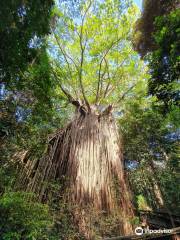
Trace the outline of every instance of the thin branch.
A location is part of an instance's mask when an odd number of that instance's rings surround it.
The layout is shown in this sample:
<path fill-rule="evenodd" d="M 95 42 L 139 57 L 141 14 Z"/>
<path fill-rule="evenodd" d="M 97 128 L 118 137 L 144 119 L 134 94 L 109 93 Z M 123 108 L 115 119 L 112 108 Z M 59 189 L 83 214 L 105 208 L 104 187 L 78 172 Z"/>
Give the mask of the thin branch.
<path fill-rule="evenodd" d="M 90 108 L 89 104 L 86 98 L 84 88 L 82 82 L 82 69 L 84 58 L 84 53 L 85 47 L 83 47 L 82 42 L 82 36 L 83 30 L 82 32 L 83 25 L 82 25 L 81 30 L 80 40 L 81 50 L 81 58 L 80 67 L 78 66 L 72 57 L 68 55 L 61 45 L 57 36 L 57 35 L 54 30 L 52 30 L 54 34 L 56 41 L 60 50 L 64 57 L 64 59 L 68 67 L 69 72 L 72 77 L 72 72 L 70 66 L 70 62 L 69 64 L 68 58 L 72 61 L 76 68 L 78 73 L 79 73 L 79 77 L 80 85 L 83 97 L 85 101 L 88 108 L 89 110 Z M 83 15 L 83 19 L 82 23 L 83 24 L 84 22 L 87 11 L 86 10 L 84 17 Z M 90 6 L 89 5 L 87 10 L 88 10 Z"/>
<path fill-rule="evenodd" d="M 102 91 L 103 87 L 103 82 L 105 74 L 107 73 L 108 77 L 107 78 L 109 82 L 110 80 L 109 66 L 107 61 L 105 57 L 104 59 L 105 63 L 105 68 L 103 73 L 102 73 L 100 85 L 100 92 L 99 90 L 100 94 L 99 93 L 100 97 L 101 100 Z"/>
<path fill-rule="evenodd" d="M 106 95 L 107 98 L 116 88 L 116 86 L 112 86 L 111 85 L 111 84 L 109 86 L 110 88 L 110 86 L 112 87 L 110 89 L 109 87 Z"/>
<path fill-rule="evenodd" d="M 128 58 L 130 53 L 132 52 L 132 48 L 128 53 L 128 56 L 124 58 L 126 59 L 122 59 L 124 60 L 117 66 L 117 70 L 114 74 L 112 78 L 114 78 L 116 75 L 118 71 L 118 70 L 124 63 Z"/>
<path fill-rule="evenodd" d="M 119 37 L 116 41 L 112 42 L 108 49 L 106 50 L 100 61 L 98 75 L 98 83 L 96 95 L 96 103 L 98 102 L 99 98 L 100 80 L 101 82 L 101 72 L 102 64 L 105 58 L 109 52 L 114 46 L 116 44 L 122 39 L 120 38 Z"/>
<path fill-rule="evenodd" d="M 67 53 L 63 47 L 61 45 L 57 35 L 54 30 L 52 30 L 54 35 L 59 48 L 61 52 L 62 53 L 66 63 L 68 66 L 69 71 L 71 74 L 70 64 L 68 60 L 68 57 L 70 59 L 75 66 L 77 70 L 79 69 L 78 66 L 73 58 L 68 54 Z"/>
<path fill-rule="evenodd" d="M 118 100 L 116 104 L 119 104 L 126 96 L 137 84 L 138 83 L 134 84 L 125 92 L 123 94 Z"/>
<path fill-rule="evenodd" d="M 53 75 L 56 80 L 58 83 L 60 87 L 60 88 L 70 102 L 71 102 L 73 98 L 64 88 L 60 82 L 55 72 L 54 71 L 53 69 L 52 71 Z"/>
<path fill-rule="evenodd" d="M 110 90 L 109 88 L 111 84 L 110 77 L 104 93 L 104 99 L 106 97 L 113 91 L 115 87 L 112 87 Z M 123 58 L 123 60 L 117 67 L 117 71 L 115 71 L 115 72 L 111 78 L 111 79 L 115 78 L 115 77 L 117 73 L 119 68 L 123 65 L 126 60 L 127 60 L 128 56 L 127 56 L 124 60 Z M 129 56 L 129 53 L 131 53 L 132 50 L 131 49 L 128 54 Z"/>
<path fill-rule="evenodd" d="M 110 86 L 110 81 L 109 81 L 106 87 L 104 94 L 104 99 L 106 97 Z"/>
<path fill-rule="evenodd" d="M 100 82 L 99 98 L 99 102 L 100 102 L 102 97 L 103 91 L 103 80 L 104 80 L 108 79 L 109 85 L 111 80 L 110 77 L 109 68 L 108 63 L 106 58 L 104 58 L 105 66 L 104 72 L 102 74 Z M 107 72 L 107 76 L 108 75 L 106 79 L 104 79 L 104 77 Z M 108 90 L 107 88 L 105 91 Z"/>
<path fill-rule="evenodd" d="M 64 88 L 60 82 L 55 72 L 52 70 L 52 72 L 55 78 L 59 85 L 61 90 L 67 98 L 67 100 L 75 106 L 78 107 L 80 107 L 80 102 L 74 99 L 70 93 L 64 89 Z"/>
<path fill-rule="evenodd" d="M 77 100 L 79 98 L 78 94 L 75 88 L 73 88 L 71 83 L 68 81 L 70 80 L 67 76 L 63 74 L 63 70 L 61 70 L 61 69 L 55 60 L 53 63 L 52 61 L 52 64 L 55 63 L 56 67 L 60 69 L 61 71 L 61 75 L 67 82 L 71 87 L 75 94 Z M 71 77 L 72 77 L 72 76 L 71 75 Z"/>
<path fill-rule="evenodd" d="M 81 29 L 80 34 L 79 38 L 80 36 L 80 43 L 81 53 L 79 75 L 79 80 L 82 94 L 85 102 L 87 106 L 89 111 L 90 111 L 90 106 L 88 101 L 85 95 L 85 92 L 82 80 L 83 65 L 84 61 L 84 54 L 86 46 L 87 41 L 85 41 L 84 47 L 83 44 L 83 32 L 84 22 L 89 9 L 90 9 L 92 2 L 93 1 L 90 1 L 88 6 L 82 18 Z"/>

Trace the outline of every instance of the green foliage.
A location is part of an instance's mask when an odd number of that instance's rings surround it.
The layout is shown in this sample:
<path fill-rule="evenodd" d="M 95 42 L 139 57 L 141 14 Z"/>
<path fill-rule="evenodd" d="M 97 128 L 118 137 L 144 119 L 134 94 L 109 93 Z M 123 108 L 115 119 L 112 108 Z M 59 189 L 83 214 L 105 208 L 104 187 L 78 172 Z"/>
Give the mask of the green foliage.
<path fill-rule="evenodd" d="M 73 210 L 77 207 L 75 206 L 74 206 L 69 202 L 68 204 L 63 202 L 64 201 L 57 201 L 57 198 L 56 200 L 56 204 L 52 203 L 49 203 L 53 205 L 52 209 L 54 218 L 54 225 L 52 230 L 51 231 L 52 236 L 53 234 L 55 238 L 55 240 L 58 235 L 58 237 L 57 239 L 65 239 L 69 240 L 74 239 L 85 240 L 85 239 L 82 234 L 83 233 L 80 233 L 78 228 L 76 224 L 76 220 L 74 218 L 74 214 Z"/>
<path fill-rule="evenodd" d="M 141 163 L 134 169 L 129 170 L 128 175 L 131 187 L 133 191 L 134 195 L 134 205 L 140 210 L 159 210 L 159 204 L 157 201 L 157 196 L 155 192 L 155 183 L 161 191 L 161 196 L 164 202 L 164 206 L 161 206 L 161 210 L 167 211 L 167 209 L 176 214 L 180 214 L 180 210 L 176 203 L 180 200 L 179 192 L 179 188 L 178 179 L 179 177 L 177 173 L 172 171 L 168 164 L 163 167 L 159 166 L 160 167 L 156 166 L 154 173 L 151 170 L 148 161 L 145 163 Z M 139 195 L 146 196 L 146 202 L 144 203 L 137 199 Z"/>
<path fill-rule="evenodd" d="M 0 54 L 0 63 L 1 91 L 1 102 L 0 125 L 1 147 L 0 189 L 0 239 L 40 239 L 60 239 L 56 236 L 53 237 L 49 236 L 49 229 L 53 223 L 48 206 L 37 202 L 34 197 L 29 194 L 21 192 L 13 192 L 15 183 L 17 178 L 17 172 L 19 160 L 15 158 L 15 154 L 21 154 L 24 150 L 28 150 L 29 157 L 37 158 L 41 156 L 44 150 L 48 134 L 60 124 L 59 116 L 62 110 L 56 110 L 59 106 L 59 100 L 53 90 L 54 84 L 50 72 L 49 58 L 46 52 L 46 45 L 44 37 L 49 33 L 50 25 L 51 9 L 53 5 L 53 1 L 48 1 L 11 1 L 4 1 L 1 3 L 0 18 L 0 41 L 1 45 Z"/>
<path fill-rule="evenodd" d="M 31 194 L 20 192 L 9 192 L 3 194 L 0 199 L 0 213 L 1 211 L 0 220 L 0 237 L 2 240 L 27 239 L 47 239 L 48 234 L 48 230 L 47 228 L 51 226 L 52 222 L 49 212 L 48 206 L 37 202 L 36 201 Z"/>
<path fill-rule="evenodd" d="M 144 196 L 142 195 L 138 195 L 137 197 L 137 201 L 138 209 L 141 210 L 150 210 L 150 209 Z"/>
<path fill-rule="evenodd" d="M 179 166 L 178 141 L 178 133 L 179 123 L 178 119 L 179 113 L 177 109 L 167 114 L 166 118 L 157 111 L 153 105 L 154 100 L 150 98 L 145 98 L 143 101 L 141 97 L 141 101 L 131 102 L 126 106 L 126 111 L 124 111 L 124 115 L 120 117 L 119 121 L 123 137 L 125 161 L 131 188 L 133 190 L 134 200 L 134 204 L 138 207 L 136 199 L 136 195 L 141 195 L 146 196 L 148 206 L 153 209 L 157 209 L 158 207 L 154 190 L 154 184 L 157 184 L 161 190 L 163 199 L 164 199 L 165 203 L 172 212 L 174 211 L 178 212 L 180 210 L 174 207 L 175 202 L 179 200 L 179 194 L 177 190 L 179 188 L 177 179 L 178 177 Z M 156 168 L 152 171 L 152 162 Z"/>
<path fill-rule="evenodd" d="M 160 0 L 143 0 L 143 9 L 140 17 L 136 22 L 134 31 L 133 44 L 135 50 L 138 51 L 141 56 L 144 57 L 147 53 L 152 51 L 157 48 L 156 42 L 154 40 L 153 35 L 155 31 L 154 20 L 155 22 L 156 17 L 168 14 L 171 10 L 175 9 L 178 4 L 178 0 L 168 0 L 164 1 Z"/>
<path fill-rule="evenodd" d="M 53 63 L 54 72 L 62 88 L 68 92 L 73 98 L 87 101 L 91 104 L 95 104 L 103 106 L 110 104 L 114 104 L 118 103 L 123 99 L 126 92 L 131 94 L 135 87 L 136 83 L 139 83 L 146 78 L 146 70 L 145 66 L 136 53 L 132 49 L 131 44 L 132 34 L 132 25 L 135 21 L 138 13 L 138 9 L 127 1 L 107 1 L 102 2 L 96 1 L 80 1 L 80 10 L 75 9 L 79 12 L 79 17 L 72 16 L 70 10 L 73 6 L 69 9 L 61 3 L 54 13 L 57 19 L 57 23 L 50 40 L 50 52 Z"/>
<path fill-rule="evenodd" d="M 1 165 L 2 164 L 0 168 L 0 195 L 1 195 L 5 192 L 12 189 L 12 187 L 15 182 L 16 172 L 14 166 L 9 164 L 9 167 L 6 163 L 6 166 L 2 161 Z"/>
<path fill-rule="evenodd" d="M 74 222 L 74 217 L 72 209 L 76 206 L 71 206 L 71 204 L 65 204 L 61 199 L 59 195 L 59 191 L 60 187 L 59 183 L 48 183 L 50 186 L 52 191 L 49 191 L 52 193 L 49 197 L 48 205 L 39 202 L 34 194 L 20 191 L 18 192 L 13 192 L 15 182 L 17 188 L 17 172 L 13 169 L 13 165 L 8 167 L 8 168 L 4 166 L 0 168 L 0 239 L 5 240 L 15 240 L 13 239 L 22 240 L 59 240 L 68 239 L 66 240 L 75 239 L 84 239 L 79 232 Z"/>
<path fill-rule="evenodd" d="M 163 113 L 169 112 L 173 105 L 179 105 L 179 82 L 178 82 L 180 73 L 179 56 L 179 44 L 180 34 L 179 30 L 180 20 L 180 11 L 178 7 L 178 1 L 174 0 L 163 1 L 145 0 L 144 3 L 144 7 L 141 16 L 136 23 L 135 32 L 133 40 L 134 49 L 138 51 L 142 57 L 146 56 L 149 63 L 150 72 L 151 76 L 149 82 L 149 94 L 155 95 L 159 101 L 160 109 Z"/>
<path fill-rule="evenodd" d="M 129 221 L 131 222 L 133 226 L 139 226 L 140 225 L 140 221 L 139 217 L 135 217 Z"/>
<path fill-rule="evenodd" d="M 179 204 L 177 204 L 180 200 L 180 195 L 179 176 L 179 166 L 175 166 L 177 167 L 175 168 L 177 172 L 173 172 L 172 174 L 172 170 L 171 168 L 167 168 L 164 172 L 164 170 L 160 171 L 160 177 L 159 175 L 160 182 L 162 189 L 164 198 L 169 209 L 176 214 L 180 214 L 180 208 Z"/>
<path fill-rule="evenodd" d="M 155 29 L 154 38 L 157 46 L 157 50 L 156 50 L 150 55 L 149 62 L 151 77 L 149 83 L 149 90 L 150 94 L 156 95 L 159 101 L 163 103 L 164 107 L 164 111 L 166 111 L 174 105 L 179 105 L 179 83 L 178 83 L 180 72 L 180 63 L 179 54 L 180 48 L 179 44 L 180 34 L 180 11 L 178 8 L 176 11 L 172 11 L 169 15 L 157 17 L 155 23 Z"/>
<path fill-rule="evenodd" d="M 15 122 L 15 114 L 18 118 L 18 108 L 21 108 L 21 118 L 26 117 L 28 111 L 33 111 L 34 105 L 39 109 L 43 109 L 38 105 L 47 104 L 47 108 L 50 108 L 49 104 L 50 90 L 52 87 L 52 82 L 49 73 L 49 61 L 46 53 L 46 49 L 44 37 L 49 33 L 50 25 L 51 9 L 53 5 L 53 1 L 44 1 L 44 4 L 40 1 L 30 1 L 26 2 L 18 0 L 16 1 L 3 1 L 1 5 L 0 16 L 0 41 L 1 45 L 0 56 L 0 71 L 1 83 L 3 83 L 1 92 L 3 100 L 2 105 L 2 112 L 5 119 L 2 121 L 7 122 L 6 117 L 8 118 L 11 129 Z M 3 123 L 8 127 L 8 124 Z"/>
<path fill-rule="evenodd" d="M 59 103 L 62 99 L 58 97 L 54 89 L 56 85 L 51 76 L 50 69 L 49 58 L 46 51 L 46 42 L 45 38 L 50 31 L 51 12 L 54 2 L 52 1 L 30 1 L 26 2 L 17 0 L 13 1 L 3 2 L 1 7 L 0 14 L 1 43 L 0 58 L 1 96 L 0 109 L 1 107 L 0 118 L 0 135 L 4 143 L 1 149 L 1 154 L 3 159 L 11 158 L 13 153 L 13 149 L 19 151 L 23 149 L 31 149 L 39 156 L 43 151 L 47 135 L 55 129 L 60 125 L 60 116 L 63 111 L 59 107 Z"/>
<path fill-rule="evenodd" d="M 0 69 L 1 81 L 8 82 L 12 84 L 16 84 L 20 79 L 20 72 L 26 71 L 27 66 L 34 61 L 38 54 L 38 50 L 44 36 L 49 33 L 49 23 L 51 15 L 51 9 L 53 5 L 53 0 L 47 0 L 42 3 L 40 0 L 34 1 L 35 0 L 27 1 L 15 0 L 17 1 L 1 1 L 0 20 L 0 47 L 1 45 L 0 54 Z"/>

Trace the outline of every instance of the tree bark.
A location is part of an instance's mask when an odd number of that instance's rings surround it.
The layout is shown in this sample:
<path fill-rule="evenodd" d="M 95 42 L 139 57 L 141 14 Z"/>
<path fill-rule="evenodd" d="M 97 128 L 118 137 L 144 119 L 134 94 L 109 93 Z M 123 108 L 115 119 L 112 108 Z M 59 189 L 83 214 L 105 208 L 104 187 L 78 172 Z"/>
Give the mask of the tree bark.
<path fill-rule="evenodd" d="M 80 112 L 81 107 L 72 122 L 63 130 L 58 132 L 55 136 L 50 138 L 47 154 L 38 161 L 26 175 L 27 171 L 24 172 L 22 179 L 27 179 L 27 190 L 37 193 L 41 201 L 47 200 L 49 191 L 46 183 L 55 180 L 61 184 L 61 194 L 68 202 L 78 206 L 80 211 L 76 212 L 76 216 L 81 216 L 81 220 L 77 220 L 80 229 L 88 240 L 92 238 L 90 230 L 82 226 L 91 226 L 90 219 L 81 215 L 86 216 L 86 208 L 93 205 L 93 208 L 105 212 L 107 216 L 114 212 L 118 215 L 120 224 L 119 231 L 120 234 L 128 234 L 132 233 L 132 227 L 129 220 L 134 216 L 130 199 L 125 181 L 124 172 L 121 142 L 117 127 L 111 113 L 112 108 L 110 105 L 101 115 L 94 111 L 90 113 L 85 111 Z"/>

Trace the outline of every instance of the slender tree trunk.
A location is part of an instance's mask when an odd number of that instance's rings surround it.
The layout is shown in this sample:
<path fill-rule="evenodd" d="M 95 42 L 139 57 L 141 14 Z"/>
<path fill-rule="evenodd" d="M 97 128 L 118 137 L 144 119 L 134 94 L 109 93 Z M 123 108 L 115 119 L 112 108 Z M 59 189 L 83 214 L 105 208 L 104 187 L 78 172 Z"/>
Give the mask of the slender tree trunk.
<path fill-rule="evenodd" d="M 174 221 L 172 214 L 165 201 L 164 200 L 163 194 L 161 188 L 160 189 L 160 184 L 157 176 L 156 169 L 152 160 L 150 160 L 150 166 L 152 173 L 152 177 L 154 185 L 154 192 L 157 202 L 157 203 L 160 208 L 164 208 L 164 209 L 168 214 L 173 228 L 175 228 L 176 227 Z M 172 238 L 173 240 L 177 240 L 179 239 L 177 235 L 176 234 L 172 236 Z"/>
<path fill-rule="evenodd" d="M 49 141 L 48 153 L 41 159 L 32 166 L 31 166 L 27 177 L 27 169 L 22 175 L 22 181 L 27 184 L 27 189 L 38 194 L 41 200 L 47 199 L 48 189 L 46 183 L 56 179 L 62 186 L 61 195 L 64 195 L 67 201 L 75 204 L 80 207 L 81 211 L 78 216 L 83 215 L 82 210 L 86 217 L 86 206 L 93 206 L 94 209 L 106 212 L 107 216 L 113 212 L 119 215 L 119 232 L 122 234 L 129 234 L 133 231 L 129 220 L 133 217 L 132 207 L 124 177 L 124 173 L 121 142 L 116 124 L 110 112 L 108 111 L 100 115 L 93 112 L 86 114 L 78 112 L 75 118 L 64 130 L 60 131 L 53 137 Z M 81 232 L 82 230 L 87 238 L 91 238 L 90 230 L 82 226 L 89 225 L 91 220 L 83 217 L 78 223 Z"/>

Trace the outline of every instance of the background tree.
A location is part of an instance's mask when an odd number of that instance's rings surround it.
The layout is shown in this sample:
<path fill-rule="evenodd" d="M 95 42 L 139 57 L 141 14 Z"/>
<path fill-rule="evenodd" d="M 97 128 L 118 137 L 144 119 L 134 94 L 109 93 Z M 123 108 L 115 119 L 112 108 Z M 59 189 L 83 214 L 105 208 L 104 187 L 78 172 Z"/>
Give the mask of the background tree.
<path fill-rule="evenodd" d="M 126 113 L 119 120 L 124 142 L 124 150 L 126 169 L 130 183 L 130 185 L 134 195 L 134 204 L 137 205 L 138 195 L 142 196 L 146 199 L 147 203 L 142 210 L 167 211 L 167 207 L 172 213 L 177 214 L 179 210 L 176 204 L 179 198 L 178 185 L 177 181 L 178 173 L 178 163 L 179 159 L 178 152 L 179 130 L 178 132 L 179 125 L 178 120 L 172 120 L 172 113 L 169 113 L 165 118 L 153 107 L 154 103 L 154 100 L 149 98 L 148 102 L 141 98 L 141 102 L 137 101 L 137 100 L 130 103 L 126 107 Z"/>
<path fill-rule="evenodd" d="M 164 196 L 165 205 L 172 211 L 175 203 L 173 199 L 178 199 L 179 197 L 175 192 L 168 195 L 174 197 L 171 200 L 166 194 L 170 189 L 165 187 L 170 179 L 176 187 L 172 187 L 171 192 L 177 188 L 176 184 L 178 155 L 177 152 L 178 130 L 178 124 L 179 112 L 177 108 L 179 104 L 179 89 L 178 85 L 179 71 L 179 61 L 178 57 L 179 47 L 178 41 L 179 37 L 178 24 L 179 26 L 179 5 L 178 1 L 154 1 L 148 0 L 143 2 L 143 10 L 141 16 L 137 21 L 135 27 L 135 35 L 133 39 L 133 43 L 134 47 L 147 62 L 149 66 L 149 71 L 150 75 L 149 80 L 149 95 L 151 94 L 157 97 L 158 103 L 151 113 L 148 117 L 148 127 L 144 133 L 148 134 L 148 128 L 152 134 L 149 140 L 143 138 L 143 142 L 147 144 L 143 148 L 143 154 L 147 154 L 145 158 L 141 155 L 141 159 L 149 159 L 149 162 L 142 163 L 142 167 L 138 171 L 134 171 L 135 175 L 132 181 L 135 183 L 135 179 L 138 179 L 137 172 L 142 178 L 152 176 L 149 171 L 147 171 L 150 161 L 150 157 L 154 161 L 160 159 L 164 162 L 161 167 L 155 166 L 155 172 L 156 178 Z M 151 198 L 154 204 L 150 204 L 152 208 L 157 208 L 157 200 L 153 201 L 154 197 L 148 196 L 148 202 Z M 151 127 L 150 120 L 153 116 L 153 121 L 152 130 Z M 142 141 L 142 130 L 138 141 Z M 134 189 L 140 189 L 140 184 L 138 180 L 138 187 Z M 150 192 L 152 195 L 152 186 L 149 186 Z M 150 143 L 152 138 L 157 143 Z M 153 181 L 151 177 L 145 182 Z M 146 115 L 142 114 L 144 120 L 146 119 Z M 166 114 L 166 117 L 161 115 L 160 113 Z M 139 156 L 132 155 L 137 159 Z M 135 118 L 139 119 L 138 114 Z M 164 154 L 162 153 L 162 149 L 164 149 Z M 142 142 L 139 146 L 143 146 Z M 128 151 L 128 155 L 132 150 Z M 173 172 L 172 169 L 173 164 L 174 165 Z M 145 188 L 149 188 L 147 184 Z M 154 127 L 156 122 L 157 127 Z M 154 132 L 153 129 L 157 129 Z M 148 193 L 145 189 L 146 194 Z"/>
<path fill-rule="evenodd" d="M 144 0 L 143 3 L 141 16 L 136 22 L 134 31 L 133 45 L 136 51 L 138 51 L 143 58 L 147 53 L 152 51 L 157 48 L 156 42 L 153 35 L 156 31 L 155 22 L 156 17 L 166 15 L 170 13 L 171 11 L 175 10 L 178 5 L 178 1 L 174 0 L 169 0 L 165 1 L 159 0 Z"/>
<path fill-rule="evenodd" d="M 53 82 L 49 73 L 49 60 L 46 51 L 46 47 L 45 36 L 51 31 L 49 26 L 53 1 L 13 1 L 1 1 L 0 18 L 0 109 L 0 145 L 1 150 L 0 185 L 0 209 L 1 215 L 0 220 L 1 224 L 0 239 L 31 239 L 35 237 L 39 239 L 47 238 L 48 234 L 47 228 L 52 224 L 50 213 L 48 211 L 48 207 L 40 203 L 36 205 L 35 200 L 29 201 L 29 195 L 22 192 L 16 193 L 14 187 L 18 173 L 17 169 L 17 165 L 23 158 L 26 154 L 30 152 L 34 155 L 40 154 L 46 140 L 47 134 L 53 126 L 49 123 L 53 121 L 52 117 L 53 107 Z M 54 115 L 55 120 L 57 115 Z M 41 232 L 44 231 L 44 236 Z"/>
<path fill-rule="evenodd" d="M 155 25 L 156 23 L 156 31 L 154 34 L 155 41 L 157 46 L 157 50 L 153 51 L 149 58 L 150 65 L 149 63 L 151 77 L 149 83 L 149 93 L 155 95 L 163 106 L 164 113 L 166 112 L 175 106 L 179 106 L 179 81 L 178 83 L 180 72 L 180 67 L 179 54 L 180 48 L 179 43 L 180 35 L 179 31 L 180 17 L 180 9 L 171 12 L 169 15 L 156 18 Z"/>
<path fill-rule="evenodd" d="M 155 95 L 159 101 L 159 103 L 164 113 L 170 110 L 172 106 L 179 105 L 179 95 L 178 82 L 180 71 L 178 54 L 179 54 L 179 19 L 180 19 L 179 14 L 180 14 L 179 5 L 178 1 L 154 1 L 148 0 L 143 2 L 144 4 L 143 10 L 141 16 L 136 23 L 135 32 L 133 42 L 134 48 L 139 52 L 142 57 L 146 57 L 149 63 L 150 72 L 151 76 L 149 80 L 149 94 Z"/>
<path fill-rule="evenodd" d="M 50 98 L 52 91 L 53 83 L 51 78 L 50 80 L 48 57 L 46 53 L 46 48 L 45 37 L 50 31 L 50 26 L 49 26 L 53 1 L 45 1 L 43 4 L 39 1 L 30 1 L 26 2 L 22 1 L 3 1 L 1 5 L 0 16 L 0 32 L 1 36 L 0 45 L 0 55 L 1 101 L 1 136 L 6 137 L 12 135 L 17 135 L 19 134 L 12 131 L 21 126 L 20 122 L 24 122 L 30 116 L 37 116 L 48 115 L 52 106 Z M 50 109 L 42 112 L 42 104 L 46 104 L 46 109 Z"/>
<path fill-rule="evenodd" d="M 9 83 L 12 81 L 19 80 L 17 84 L 21 84 L 20 78 L 23 76 L 19 74 L 28 68 L 27 67 L 35 61 L 39 54 L 39 47 L 43 44 L 43 40 L 44 36 L 50 32 L 49 23 L 51 15 L 51 9 L 53 5 L 53 1 L 44 1 L 43 5 L 40 1 L 24 1 L 19 0 L 15 1 L 2 1 L 1 5 L 0 16 L 1 21 L 0 26 L 1 31 L 0 34 L 0 44 L 1 48 L 0 53 L 0 58 L 1 80 L 3 82 Z"/>
<path fill-rule="evenodd" d="M 54 2 L 52 1 L 45 1 L 43 4 L 39 1 L 30 1 L 26 2 L 22 1 L 3 1 L 1 5 L 0 16 L 0 32 L 1 36 L 0 45 L 0 59 L 1 97 L 0 132 L 4 151 L 2 155 L 5 160 L 8 154 L 14 151 L 10 151 L 11 148 L 29 149 L 32 146 L 42 146 L 42 144 L 37 145 L 37 142 L 45 143 L 45 137 L 52 127 L 49 123 L 52 119 L 52 114 L 54 111 L 54 119 L 58 108 L 53 91 L 54 83 L 49 72 L 49 59 L 46 52 L 46 44 L 45 37 L 50 31 L 50 26 L 51 12 Z M 7 147 L 10 152 L 6 151 Z"/>

